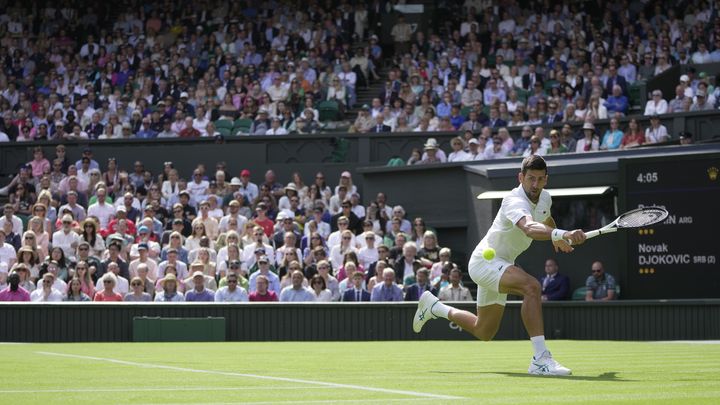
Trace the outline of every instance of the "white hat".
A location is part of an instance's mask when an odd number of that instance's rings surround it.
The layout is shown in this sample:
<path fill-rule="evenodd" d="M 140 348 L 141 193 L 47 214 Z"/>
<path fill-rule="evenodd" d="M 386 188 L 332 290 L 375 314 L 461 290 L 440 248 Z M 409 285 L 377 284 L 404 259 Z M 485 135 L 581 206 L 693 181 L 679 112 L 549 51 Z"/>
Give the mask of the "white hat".
<path fill-rule="evenodd" d="M 241 186 L 242 184 L 241 180 L 237 177 L 233 177 L 230 182 L 230 185 L 235 186 Z"/>
<path fill-rule="evenodd" d="M 589 122 L 585 122 L 583 125 L 583 130 L 589 129 L 594 131 L 595 129 L 594 125 L 593 124 Z"/>
<path fill-rule="evenodd" d="M 189 96 L 187 92 L 181 92 L 180 97 L 181 98 L 188 98 Z"/>
<path fill-rule="evenodd" d="M 688 82 L 689 80 L 689 79 L 688 75 L 685 75 L 685 74 L 681 76 L 680 79 L 681 82 Z"/>
<path fill-rule="evenodd" d="M 477 139 L 473 137 L 474 138 L 472 138 L 467 142 L 470 144 L 478 145 L 479 143 L 478 139 Z"/>
<path fill-rule="evenodd" d="M 425 150 L 432 149 L 438 149 L 439 147 L 439 145 L 436 139 L 434 138 L 429 138 L 425 144 L 424 143 L 424 148 Z"/>

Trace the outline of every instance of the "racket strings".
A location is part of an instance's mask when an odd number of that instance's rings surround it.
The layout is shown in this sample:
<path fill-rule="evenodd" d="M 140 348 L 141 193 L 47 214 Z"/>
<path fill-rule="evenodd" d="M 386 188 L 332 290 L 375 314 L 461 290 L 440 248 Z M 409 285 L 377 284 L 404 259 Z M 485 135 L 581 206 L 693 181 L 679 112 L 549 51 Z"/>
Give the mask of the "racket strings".
<path fill-rule="evenodd" d="M 665 219 L 667 214 L 666 211 L 658 210 L 644 210 L 641 211 L 629 213 L 618 220 L 618 225 L 621 227 L 642 227 L 660 222 Z"/>

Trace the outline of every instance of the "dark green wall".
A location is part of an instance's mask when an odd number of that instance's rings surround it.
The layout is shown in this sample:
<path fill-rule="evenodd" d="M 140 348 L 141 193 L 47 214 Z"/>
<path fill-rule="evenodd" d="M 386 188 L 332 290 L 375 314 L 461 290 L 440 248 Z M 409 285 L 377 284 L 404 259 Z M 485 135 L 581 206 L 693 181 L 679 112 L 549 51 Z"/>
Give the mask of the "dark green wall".
<path fill-rule="evenodd" d="M 430 321 L 421 334 L 413 333 L 411 323 L 416 307 L 415 303 L 259 304 L 178 304 L 44 303 L 1 303 L 0 308 L 0 342 L 120 342 L 133 341 L 132 318 L 141 316 L 175 318 L 223 317 L 226 324 L 226 341 L 346 341 L 369 340 L 457 340 L 474 338 L 445 320 Z M 625 340 L 657 340 L 720 339 L 720 300 L 679 300 L 675 301 L 618 301 L 605 303 L 566 302 L 544 303 L 546 337 L 558 339 Z M 509 302 L 496 339 L 526 339 L 527 335 L 523 327 L 518 302 Z M 457 307 L 475 312 L 475 303 L 464 303 Z"/>

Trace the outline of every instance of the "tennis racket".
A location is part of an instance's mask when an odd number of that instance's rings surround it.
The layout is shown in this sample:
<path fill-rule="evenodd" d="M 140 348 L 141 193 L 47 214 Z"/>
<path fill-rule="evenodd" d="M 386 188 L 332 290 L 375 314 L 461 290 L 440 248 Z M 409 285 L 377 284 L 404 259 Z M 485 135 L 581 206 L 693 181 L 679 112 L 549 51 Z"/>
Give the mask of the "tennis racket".
<path fill-rule="evenodd" d="M 654 206 L 635 209 L 627 212 L 621 215 L 611 223 L 599 229 L 593 230 L 585 233 L 587 239 L 589 239 L 604 234 L 615 232 L 620 229 L 646 227 L 664 221 L 668 215 L 668 211 L 663 208 Z"/>

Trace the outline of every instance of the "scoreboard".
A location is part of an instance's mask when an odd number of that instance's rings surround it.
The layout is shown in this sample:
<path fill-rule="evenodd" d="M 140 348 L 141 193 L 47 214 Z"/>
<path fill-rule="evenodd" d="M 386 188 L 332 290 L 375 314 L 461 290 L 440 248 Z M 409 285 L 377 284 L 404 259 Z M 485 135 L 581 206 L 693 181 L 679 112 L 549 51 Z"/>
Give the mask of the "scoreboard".
<path fill-rule="evenodd" d="M 720 153 L 698 154 L 626 159 L 619 160 L 619 203 L 621 212 L 644 206 L 661 206 L 668 210 L 670 216 L 662 223 L 652 227 L 621 231 L 627 262 L 625 284 L 622 288 L 623 296 L 635 299 L 720 298 Z"/>

